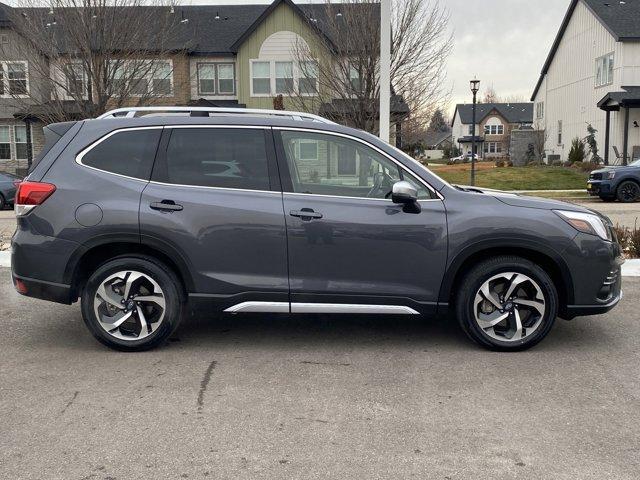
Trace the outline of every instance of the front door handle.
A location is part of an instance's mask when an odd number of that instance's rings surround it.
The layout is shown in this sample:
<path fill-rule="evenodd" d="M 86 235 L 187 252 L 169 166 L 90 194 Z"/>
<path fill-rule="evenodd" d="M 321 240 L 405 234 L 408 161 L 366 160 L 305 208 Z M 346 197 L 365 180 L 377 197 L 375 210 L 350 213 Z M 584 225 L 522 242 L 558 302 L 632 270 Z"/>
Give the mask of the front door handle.
<path fill-rule="evenodd" d="M 183 210 L 183 206 L 178 204 L 171 200 L 163 200 L 160 202 L 153 202 L 150 204 L 150 208 L 156 210 L 170 212 L 179 211 Z"/>
<path fill-rule="evenodd" d="M 308 208 L 304 208 L 300 210 L 291 210 L 290 213 L 291 216 L 298 217 L 305 221 L 309 221 L 313 219 L 320 219 L 324 216 L 320 213 L 316 212 L 312 209 Z"/>

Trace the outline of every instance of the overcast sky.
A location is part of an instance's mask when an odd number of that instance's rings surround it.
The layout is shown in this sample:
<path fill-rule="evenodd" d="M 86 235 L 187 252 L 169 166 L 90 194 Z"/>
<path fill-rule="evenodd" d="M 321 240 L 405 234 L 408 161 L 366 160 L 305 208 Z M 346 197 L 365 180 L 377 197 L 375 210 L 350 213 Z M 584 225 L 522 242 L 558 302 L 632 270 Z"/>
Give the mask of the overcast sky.
<path fill-rule="evenodd" d="M 476 76 L 481 80 L 481 88 L 492 84 L 498 96 L 517 95 L 529 99 L 551 45 L 570 2 L 566 0 L 443 0 L 442 4 L 450 9 L 451 23 L 455 36 L 455 46 L 448 63 L 447 75 L 452 89 L 452 103 L 471 103 L 471 94 L 469 90 L 469 80 Z"/>

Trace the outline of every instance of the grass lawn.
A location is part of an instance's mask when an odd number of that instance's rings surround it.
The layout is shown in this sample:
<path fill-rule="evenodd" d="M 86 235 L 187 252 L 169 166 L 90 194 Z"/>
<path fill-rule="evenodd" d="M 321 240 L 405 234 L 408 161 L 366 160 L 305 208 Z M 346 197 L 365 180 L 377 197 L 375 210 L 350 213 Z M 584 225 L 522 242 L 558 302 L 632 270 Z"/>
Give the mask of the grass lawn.
<path fill-rule="evenodd" d="M 582 172 L 576 169 L 563 167 L 537 166 L 521 167 L 495 167 L 493 163 L 482 162 L 476 165 L 476 186 L 504 190 L 555 190 L 586 189 L 586 181 L 588 177 L 588 172 Z M 470 181 L 470 164 L 456 165 L 437 165 L 431 164 L 427 167 L 444 179 L 453 184 L 468 185 Z"/>

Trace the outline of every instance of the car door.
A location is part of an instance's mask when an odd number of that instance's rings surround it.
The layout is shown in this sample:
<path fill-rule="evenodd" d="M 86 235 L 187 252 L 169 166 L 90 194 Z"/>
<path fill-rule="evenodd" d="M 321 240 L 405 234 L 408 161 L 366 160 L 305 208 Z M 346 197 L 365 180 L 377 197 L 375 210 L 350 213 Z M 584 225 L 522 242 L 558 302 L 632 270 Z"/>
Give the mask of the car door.
<path fill-rule="evenodd" d="M 229 308 L 248 301 L 273 302 L 269 308 L 288 312 L 288 287 L 285 222 L 271 130 L 263 127 L 233 127 L 201 125 L 166 127 L 161 141 L 152 176 L 152 180 L 143 192 L 140 208 L 140 225 L 142 242 L 168 251 L 189 273 L 193 283 L 188 287 L 191 299 L 211 303 L 218 307 Z"/>
<path fill-rule="evenodd" d="M 433 312 L 437 306 L 437 299 L 447 255 L 446 215 L 443 203 L 429 187 L 390 157 L 362 140 L 347 136 L 299 129 L 274 129 L 284 192 L 283 199 L 287 228 L 291 307 L 293 312 L 313 311 L 380 313 L 400 313 Z M 410 210 L 387 199 L 394 182 L 406 179 L 418 188 L 421 210 Z"/>

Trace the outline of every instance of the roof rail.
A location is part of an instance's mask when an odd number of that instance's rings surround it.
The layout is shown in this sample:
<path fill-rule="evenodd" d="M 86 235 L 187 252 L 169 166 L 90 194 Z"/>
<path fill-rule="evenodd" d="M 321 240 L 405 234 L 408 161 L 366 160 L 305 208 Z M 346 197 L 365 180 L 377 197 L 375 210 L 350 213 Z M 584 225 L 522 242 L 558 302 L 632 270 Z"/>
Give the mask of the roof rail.
<path fill-rule="evenodd" d="M 335 123 L 323 117 L 313 114 L 302 112 L 298 112 L 279 110 L 234 108 L 214 107 L 194 107 L 186 106 L 182 107 L 171 106 L 167 107 L 159 106 L 153 106 L 151 107 L 124 107 L 111 110 L 97 117 L 98 119 L 113 118 L 133 118 L 137 116 L 152 115 L 161 115 L 164 113 L 188 113 L 192 116 L 211 116 L 209 115 L 197 115 L 201 113 L 227 115 L 268 116 L 291 118 L 295 120 L 307 120 L 330 124 L 335 124 Z"/>

